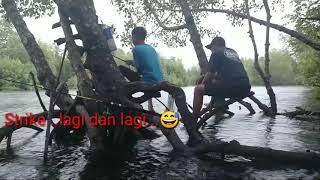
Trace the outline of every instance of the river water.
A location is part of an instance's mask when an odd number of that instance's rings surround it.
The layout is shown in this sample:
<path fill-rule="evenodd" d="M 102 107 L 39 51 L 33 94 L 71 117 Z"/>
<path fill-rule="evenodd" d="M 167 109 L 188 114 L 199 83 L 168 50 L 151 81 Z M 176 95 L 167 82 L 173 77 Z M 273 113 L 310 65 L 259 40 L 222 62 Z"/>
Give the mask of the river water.
<path fill-rule="evenodd" d="M 229 156 L 223 161 L 211 154 L 195 157 L 176 157 L 172 152 L 172 148 L 164 136 L 151 140 L 139 140 L 132 149 L 125 152 L 120 152 L 102 166 L 87 164 L 86 155 L 89 145 L 87 138 L 82 138 L 67 145 L 54 145 L 50 148 L 49 161 L 46 165 L 43 162 L 44 132 L 36 134 L 34 130 L 23 128 L 14 132 L 12 140 L 13 152 L 7 154 L 5 139 L 0 145 L 0 179 L 91 179 L 95 177 L 99 179 L 156 179 L 162 177 L 166 177 L 186 179 L 289 179 L 320 179 L 320 170 L 316 168 L 306 168 L 294 165 L 278 164 L 261 160 L 252 161 L 243 157 Z M 258 107 L 252 104 L 257 113 L 251 116 L 246 109 L 235 103 L 229 109 L 236 114 L 232 117 L 215 124 L 212 119 L 201 132 L 210 140 L 217 138 L 226 141 L 236 140 L 245 145 L 258 146 L 290 151 L 304 151 L 309 150 L 320 152 L 320 122 L 307 122 L 289 119 L 283 116 L 278 116 L 274 119 L 263 116 L 259 111 Z M 21 114 L 28 112 L 42 112 L 34 92 L 0 92 L 0 126 L 4 125 L 4 114 L 10 112 Z M 294 110 L 296 106 L 306 107 L 310 109 L 320 111 L 320 104 L 312 98 L 310 90 L 303 87 L 274 87 L 278 100 L 279 112 Z M 254 87 L 253 90 L 259 100 L 268 104 L 268 97 L 263 87 Z M 176 129 L 181 139 L 185 142 L 187 138 L 184 128 L 180 124 Z M 188 104 L 192 104 L 193 87 L 185 87 Z M 156 111 L 161 112 L 165 109 L 158 103 L 154 101 Z M 166 102 L 167 94 L 163 93 L 160 99 Z M 48 104 L 48 100 L 42 92 L 45 103 Z M 210 101 L 207 96 L 205 102 Z"/>

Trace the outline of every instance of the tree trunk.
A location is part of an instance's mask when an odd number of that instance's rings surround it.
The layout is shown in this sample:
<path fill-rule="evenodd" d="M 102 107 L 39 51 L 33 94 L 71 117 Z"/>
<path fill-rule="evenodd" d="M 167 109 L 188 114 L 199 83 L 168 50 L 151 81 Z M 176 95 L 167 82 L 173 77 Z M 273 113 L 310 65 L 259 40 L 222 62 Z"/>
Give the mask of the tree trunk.
<path fill-rule="evenodd" d="M 248 19 L 249 31 L 249 35 L 251 39 L 253 45 L 254 51 L 254 65 L 256 70 L 263 81 L 265 86 L 267 90 L 267 92 L 270 98 L 271 107 L 273 115 L 276 115 L 277 111 L 277 109 L 276 98 L 270 82 L 266 76 L 265 75 L 259 63 L 259 56 L 257 47 L 253 31 L 252 22 L 250 18 Z M 246 8 L 246 12 L 248 17 L 250 17 L 250 13 L 249 9 L 248 0 L 245 0 Z"/>
<path fill-rule="evenodd" d="M 60 19 L 60 23 L 64 33 L 65 34 L 66 46 L 68 50 L 68 56 L 72 67 L 77 76 L 78 88 L 81 95 L 92 98 L 96 98 L 93 89 L 92 82 L 85 70 L 85 69 L 81 61 L 81 57 L 79 49 L 74 40 L 73 34 L 69 22 L 68 18 L 59 6 L 58 8 Z M 77 106 L 76 111 L 80 114 L 85 114 L 86 130 L 88 136 L 90 140 L 91 146 L 90 146 L 93 151 L 104 152 L 103 139 L 104 134 L 102 128 L 94 127 L 90 126 L 89 121 L 89 116 L 87 110 L 82 106 Z M 85 100 L 83 101 L 90 113 L 94 114 L 98 109 L 96 102 L 89 100 Z"/>
<path fill-rule="evenodd" d="M 35 67 L 37 73 L 37 77 L 41 84 L 49 89 L 54 89 L 57 84 L 57 79 L 50 68 L 49 64 L 45 57 L 43 52 L 37 43 L 33 35 L 29 30 L 18 10 L 14 0 L 2 0 L 2 5 L 6 12 L 6 15 L 13 24 L 20 38 L 22 43 L 31 59 L 31 61 Z M 61 109 L 65 110 L 71 105 L 73 101 L 70 95 L 66 95 L 64 92 L 56 103 Z M 68 89 L 66 85 L 63 84 L 62 91 L 67 93 Z M 49 92 L 47 91 L 47 95 L 49 96 Z"/>
<path fill-rule="evenodd" d="M 271 108 L 275 115 L 277 112 L 277 108 L 276 97 L 274 92 L 271 86 L 271 81 L 270 66 L 270 58 L 269 54 L 270 40 L 269 41 L 270 33 L 270 24 L 271 16 L 268 0 L 263 0 L 263 1 L 267 16 L 266 34 L 265 51 L 265 81 L 268 83 L 265 83 L 265 84 L 267 88 L 267 92 L 270 98 Z"/>
<path fill-rule="evenodd" d="M 310 167 L 314 167 L 319 165 L 320 158 L 319 154 L 310 152 L 292 152 L 270 149 L 272 148 L 257 147 L 242 145 L 234 140 L 230 142 L 225 142 L 206 144 L 193 148 L 193 152 L 199 154 L 207 153 L 209 152 L 213 152 L 225 154 L 233 154 L 242 156 L 247 157 L 262 158 L 269 159 L 273 161 L 291 163 L 312 166 Z"/>
<path fill-rule="evenodd" d="M 188 1 L 184 0 L 177 0 L 177 2 L 180 6 L 185 19 L 186 24 L 186 28 L 188 29 L 193 46 L 197 55 L 201 72 L 201 74 L 205 74 L 207 71 L 208 61 L 205 52 L 203 48 L 203 45 L 201 41 L 200 35 L 199 33 L 192 14 Z"/>
<path fill-rule="evenodd" d="M 102 33 L 102 28 L 98 24 L 98 20 L 91 0 L 86 1 L 74 0 L 57 0 L 55 1 L 60 9 L 65 15 L 70 17 L 76 28 L 80 36 L 87 54 L 86 63 L 86 68 L 88 68 L 92 76 L 92 80 L 95 89 L 94 93 L 96 98 L 111 102 L 118 103 L 128 107 L 141 108 L 141 105 L 133 102 L 127 98 L 133 94 L 128 91 L 133 89 L 128 88 L 128 84 L 120 72 L 110 52 L 105 38 Z M 165 131 L 161 129 L 171 143 L 177 143 L 172 145 L 181 149 L 182 145 L 179 141 L 174 139 L 177 136 L 174 131 Z M 79 54 L 78 52 L 74 54 L 76 60 L 72 60 L 76 71 L 82 71 L 81 63 L 79 66 Z M 98 111 L 94 105 L 86 105 L 89 115 L 91 115 Z M 75 44 L 67 38 L 70 38 L 70 30 L 64 28 L 65 32 L 69 31 L 66 35 L 66 41 L 73 44 L 72 48 L 68 43 L 68 47 L 75 49 Z M 191 134 L 191 138 L 199 141 L 200 139 L 199 133 Z M 153 84 L 138 82 L 144 85 L 140 87 L 153 87 Z M 192 129 L 191 126 L 187 125 L 187 129 Z M 140 88 L 139 92 L 143 92 L 143 88 Z M 91 95 L 86 93 L 84 96 Z M 83 76 L 79 74 L 78 77 Z M 83 81 L 86 79 L 80 79 Z M 159 89 L 158 91 L 163 90 Z"/>

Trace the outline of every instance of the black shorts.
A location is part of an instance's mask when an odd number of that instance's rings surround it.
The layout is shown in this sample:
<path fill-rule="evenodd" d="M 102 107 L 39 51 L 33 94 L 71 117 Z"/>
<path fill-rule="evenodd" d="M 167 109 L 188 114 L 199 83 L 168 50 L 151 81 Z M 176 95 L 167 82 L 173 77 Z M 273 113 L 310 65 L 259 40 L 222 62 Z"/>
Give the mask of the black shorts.
<path fill-rule="evenodd" d="M 215 97 L 231 98 L 240 98 L 244 97 L 250 93 L 251 86 L 246 82 L 244 82 L 238 81 L 238 82 L 233 84 L 231 83 L 224 83 L 221 81 L 220 81 L 213 83 L 211 82 L 207 84 L 205 84 L 205 95 L 207 95 L 211 96 L 215 98 Z"/>

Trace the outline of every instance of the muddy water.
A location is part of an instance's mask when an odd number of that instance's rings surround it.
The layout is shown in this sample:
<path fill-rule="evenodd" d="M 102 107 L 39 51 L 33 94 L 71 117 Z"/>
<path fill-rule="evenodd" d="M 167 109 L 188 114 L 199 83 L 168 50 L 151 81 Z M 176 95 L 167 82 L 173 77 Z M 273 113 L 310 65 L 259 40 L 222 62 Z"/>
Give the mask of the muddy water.
<path fill-rule="evenodd" d="M 81 178 L 85 179 L 95 177 L 99 179 L 113 179 L 126 178 L 137 179 L 148 178 L 155 179 L 161 177 L 203 179 L 320 179 L 320 171 L 315 168 L 307 168 L 291 165 L 277 164 L 259 160 L 252 161 L 243 157 L 229 156 L 225 162 L 211 154 L 198 157 L 177 157 L 173 154 L 171 146 L 163 136 L 152 140 L 139 140 L 132 149 L 117 150 L 104 166 L 96 166 L 88 164 L 86 160 L 86 153 L 90 144 L 86 138 L 81 138 L 67 145 L 59 145 L 54 144 L 50 150 L 50 160 L 47 164 L 43 163 L 42 158 L 45 132 L 37 134 L 32 130 L 24 128 L 15 132 L 12 139 L 13 152 L 9 153 L 5 152 L 5 139 L 0 145 L 0 179 L 77 179 Z M 281 116 L 272 119 L 264 116 L 260 113 L 250 116 L 247 110 L 239 107 L 239 103 L 230 106 L 230 110 L 236 114 L 232 117 L 214 124 L 212 119 L 205 128 L 200 131 L 210 140 L 218 139 L 228 141 L 235 139 L 245 145 L 259 146 L 291 151 L 302 151 L 309 150 L 320 152 L 320 122 L 305 122 L 294 120 Z M 0 92 L 0 126 L 4 125 L 4 113 L 11 112 L 21 114 L 28 112 L 40 112 L 41 108 L 33 92 Z M 275 87 L 278 100 L 279 111 L 292 110 L 297 106 L 307 107 L 320 111 L 320 106 L 310 97 L 310 90 L 303 87 Z M 263 87 L 253 87 L 257 97 L 266 104 L 269 100 Z M 181 138 L 186 142 L 187 138 L 184 128 L 180 125 L 176 129 Z M 187 101 L 192 104 L 193 87 L 186 87 Z M 163 107 L 158 103 L 154 101 L 157 112 L 164 111 Z M 166 101 L 167 94 L 163 93 L 161 100 Z M 255 105 L 254 110 L 260 111 Z M 48 103 L 48 98 L 43 99 Z M 205 98 L 206 103 L 210 100 Z"/>

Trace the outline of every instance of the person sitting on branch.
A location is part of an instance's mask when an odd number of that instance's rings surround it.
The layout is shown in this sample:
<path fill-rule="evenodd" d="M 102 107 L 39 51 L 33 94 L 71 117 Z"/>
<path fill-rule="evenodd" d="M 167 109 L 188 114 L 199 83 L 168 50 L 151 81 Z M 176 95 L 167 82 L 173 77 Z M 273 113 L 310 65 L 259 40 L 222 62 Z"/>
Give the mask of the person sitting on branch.
<path fill-rule="evenodd" d="M 251 87 L 248 76 L 242 63 L 236 51 L 230 48 L 226 48 L 225 41 L 222 37 L 215 37 L 210 44 L 205 47 L 212 51 L 208 66 L 208 71 L 205 75 L 202 81 L 196 86 L 194 90 L 193 111 L 194 116 L 197 118 L 199 117 L 203 102 L 203 96 L 206 95 L 212 96 L 216 106 L 224 104 L 225 98 L 239 98 L 249 94 Z"/>
<path fill-rule="evenodd" d="M 118 66 L 121 72 L 128 80 L 133 81 L 138 81 L 142 80 L 148 83 L 155 83 L 160 82 L 164 80 L 162 71 L 160 65 L 159 55 L 153 47 L 145 43 L 146 35 L 147 37 L 147 32 L 144 27 L 135 27 L 132 31 L 132 43 L 136 46 L 132 49 L 133 57 L 133 61 L 131 60 L 125 61 L 129 65 L 133 65 L 137 69 L 137 73 L 128 68 L 124 66 Z M 152 99 L 148 99 L 148 108 L 150 111 L 154 111 L 152 103 Z M 160 92 L 148 92 L 157 97 L 161 96 Z"/>

